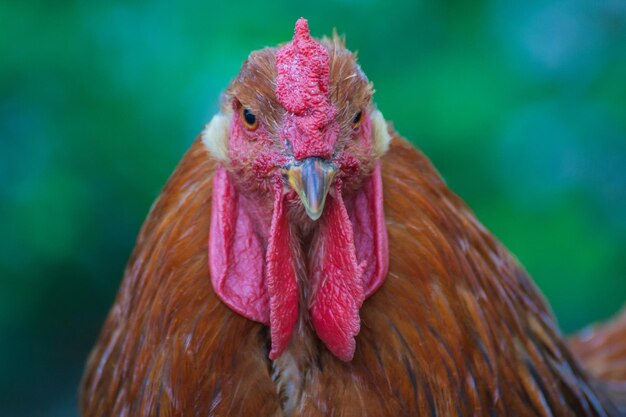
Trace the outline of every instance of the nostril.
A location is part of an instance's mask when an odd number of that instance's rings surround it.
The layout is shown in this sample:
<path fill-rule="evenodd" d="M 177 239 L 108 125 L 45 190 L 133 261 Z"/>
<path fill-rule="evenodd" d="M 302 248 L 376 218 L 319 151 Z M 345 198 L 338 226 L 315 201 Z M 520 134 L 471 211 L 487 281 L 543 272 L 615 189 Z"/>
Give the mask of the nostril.
<path fill-rule="evenodd" d="M 283 140 L 284 146 L 290 154 L 293 154 L 293 150 L 291 142 L 287 139 L 285 139 Z"/>

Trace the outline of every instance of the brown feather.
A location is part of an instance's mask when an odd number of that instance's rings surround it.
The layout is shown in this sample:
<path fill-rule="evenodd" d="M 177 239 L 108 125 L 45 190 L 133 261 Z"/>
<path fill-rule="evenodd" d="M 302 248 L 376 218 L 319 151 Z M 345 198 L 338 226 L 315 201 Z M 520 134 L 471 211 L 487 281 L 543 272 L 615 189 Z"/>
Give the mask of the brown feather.
<path fill-rule="evenodd" d="M 268 47 L 261 50 L 252 52 L 244 63 L 238 75 L 230 85 L 226 92 L 222 105 L 222 111 L 228 111 L 232 99 L 236 98 L 246 107 L 254 113 L 262 116 L 270 131 L 276 134 L 276 129 L 282 120 L 285 111 L 275 98 L 275 80 L 277 75 L 275 53 L 277 49 Z M 325 38 L 320 41 L 328 50 L 329 58 L 331 86 L 330 93 L 331 101 L 338 110 L 336 118 L 340 123 L 341 129 L 341 136 L 351 136 L 352 120 L 357 112 L 366 108 L 370 103 L 373 92 L 372 85 L 358 65 L 354 54 L 346 49 L 342 39 L 335 35 L 332 39 Z"/>
<path fill-rule="evenodd" d="M 273 364 L 267 359 L 268 341 L 267 329 L 234 313 L 217 300 L 210 283 L 207 264 L 207 246 L 211 201 L 211 182 L 214 165 L 200 141 L 196 141 L 167 184 L 142 229 L 117 298 L 89 360 L 81 387 L 81 409 L 83 416 L 249 416 L 416 416 L 600 416 L 619 415 L 597 386 L 592 386 L 564 343 L 544 300 L 514 258 L 478 221 L 461 200 L 448 189 L 428 160 L 403 140 L 395 136 L 389 153 L 383 159 L 383 183 L 389 240 L 390 270 L 386 283 L 361 309 L 362 325 L 353 362 L 344 363 L 332 356 L 303 323 L 298 328 L 287 351 Z"/>
<path fill-rule="evenodd" d="M 222 111 L 228 111 L 232 98 L 237 98 L 241 103 L 255 114 L 262 115 L 266 124 L 271 132 L 275 132 L 278 124 L 284 114 L 284 110 L 277 100 L 274 91 L 277 72 L 276 68 L 275 55 L 276 48 L 264 48 L 264 49 L 252 52 L 244 63 L 238 75 L 232 82 L 226 92 L 222 105 Z"/>
<path fill-rule="evenodd" d="M 626 308 L 615 318 L 607 323 L 590 327 L 569 340 L 569 345 L 574 355 L 585 367 L 595 379 L 595 383 L 599 385 L 608 392 L 622 413 L 626 416 Z"/>
<path fill-rule="evenodd" d="M 208 271 L 207 249 L 214 164 L 199 139 L 189 151 L 167 184 L 143 226 L 117 298 L 89 360 L 81 386 L 80 407 L 83 416 L 132 416 L 281 415 L 279 402 L 269 371 L 266 347 L 267 339 L 265 327 L 237 315 L 220 302 L 213 292 Z"/>

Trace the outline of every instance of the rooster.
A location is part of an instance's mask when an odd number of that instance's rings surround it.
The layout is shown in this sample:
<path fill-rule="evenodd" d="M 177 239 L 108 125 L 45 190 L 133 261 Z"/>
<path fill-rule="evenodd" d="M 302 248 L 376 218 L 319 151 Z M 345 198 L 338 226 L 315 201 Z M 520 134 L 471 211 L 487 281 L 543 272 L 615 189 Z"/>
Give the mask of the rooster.
<path fill-rule="evenodd" d="M 116 299 L 87 363 L 79 395 L 82 416 L 618 416 L 624 409 L 626 370 L 626 318 L 574 339 L 572 346 L 561 336 L 547 304 L 517 261 L 480 223 L 463 202 L 450 191 L 426 157 L 394 133 L 372 101 L 373 87 L 340 37 L 312 39 L 306 19 L 298 19 L 292 41 L 282 46 L 253 51 L 225 92 L 221 108 L 188 151 L 160 195 L 141 230 Z"/>

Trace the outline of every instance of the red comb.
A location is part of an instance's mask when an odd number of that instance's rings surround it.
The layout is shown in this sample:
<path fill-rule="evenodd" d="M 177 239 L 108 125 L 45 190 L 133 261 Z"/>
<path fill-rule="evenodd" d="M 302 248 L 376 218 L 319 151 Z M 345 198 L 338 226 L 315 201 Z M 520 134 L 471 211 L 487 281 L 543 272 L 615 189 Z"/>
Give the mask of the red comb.
<path fill-rule="evenodd" d="M 329 68 L 329 57 L 326 48 L 311 37 L 306 19 L 301 18 L 296 22 L 293 40 L 278 50 L 276 54 L 277 71 L 276 86 L 276 95 L 278 102 L 289 112 L 298 117 L 294 121 L 299 135 L 291 138 L 295 158 L 314 155 L 325 156 L 333 146 L 331 135 L 324 134 L 323 130 L 335 116 L 335 111 L 329 99 L 329 87 L 330 83 Z"/>

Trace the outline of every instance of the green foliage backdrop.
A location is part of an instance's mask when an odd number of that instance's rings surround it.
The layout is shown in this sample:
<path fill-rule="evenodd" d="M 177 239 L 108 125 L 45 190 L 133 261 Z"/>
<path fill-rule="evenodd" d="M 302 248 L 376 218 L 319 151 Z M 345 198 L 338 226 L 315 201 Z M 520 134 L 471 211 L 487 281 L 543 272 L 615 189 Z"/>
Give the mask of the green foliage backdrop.
<path fill-rule="evenodd" d="M 332 4 L 320 3 L 226 1 L 212 4 L 200 0 L 139 2 L 103 1 L 41 2 L 8 0 L 0 3 L 0 395 L 0 416 L 76 416 L 76 389 L 84 361 L 115 294 L 137 231 L 153 200 L 190 143 L 217 108 L 218 97 L 251 50 L 289 40 L 296 18 L 307 16 L 314 36 L 329 34 L 334 27 L 346 34 L 349 48 L 359 51 L 361 65 L 375 85 L 377 104 L 397 129 L 431 157 L 452 188 L 468 202 L 485 224 L 519 257 L 548 297 L 565 332 L 612 315 L 626 299 L 626 3 L 617 0 L 423 1 L 342 0 Z"/>

